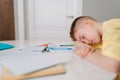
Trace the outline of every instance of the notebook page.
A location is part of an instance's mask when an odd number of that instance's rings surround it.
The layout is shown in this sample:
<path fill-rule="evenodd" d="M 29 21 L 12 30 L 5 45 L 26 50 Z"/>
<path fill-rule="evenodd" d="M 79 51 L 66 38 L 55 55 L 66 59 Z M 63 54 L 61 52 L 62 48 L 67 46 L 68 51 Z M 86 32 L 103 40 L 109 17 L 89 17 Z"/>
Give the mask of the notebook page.
<path fill-rule="evenodd" d="M 34 71 L 40 70 L 46 68 L 59 64 L 65 62 L 62 58 L 52 54 L 45 54 L 39 55 L 41 54 L 37 55 L 31 54 L 27 55 L 21 54 L 13 54 L 13 56 L 10 55 L 10 56 L 5 55 L 0 58 L 0 63 L 2 63 L 4 65 L 14 73 L 14 74 L 19 75 L 30 73 Z"/>

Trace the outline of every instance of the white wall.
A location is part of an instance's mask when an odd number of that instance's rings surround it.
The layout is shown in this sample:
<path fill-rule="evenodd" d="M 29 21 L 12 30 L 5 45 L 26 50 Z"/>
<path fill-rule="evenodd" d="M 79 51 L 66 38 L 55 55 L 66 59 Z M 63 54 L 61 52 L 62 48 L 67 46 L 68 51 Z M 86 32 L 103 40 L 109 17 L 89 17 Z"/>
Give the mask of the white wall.
<path fill-rule="evenodd" d="M 15 25 L 15 39 L 18 40 L 24 40 L 25 39 L 25 35 L 24 32 L 25 34 L 24 30 L 25 26 L 24 21 L 24 0 L 14 0 L 14 19 L 15 23 L 14 21 Z"/>
<path fill-rule="evenodd" d="M 83 15 L 88 15 L 93 17 L 101 21 L 102 21 L 112 18 L 120 18 L 120 0 L 83 0 Z"/>
<path fill-rule="evenodd" d="M 82 15 L 83 7 L 83 0 L 77 0 L 77 13 L 78 11 L 77 16 L 81 16 Z"/>
<path fill-rule="evenodd" d="M 34 35 L 34 31 L 33 33 L 34 27 L 34 22 L 35 24 L 34 15 L 34 7 L 33 3 L 34 5 L 34 0 L 25 0 L 24 3 L 24 8 L 25 22 L 25 39 L 28 40 L 32 40 Z"/>
<path fill-rule="evenodd" d="M 78 7 L 77 9 L 77 13 L 76 18 L 77 16 L 86 15 L 91 16 L 101 21 L 102 21 L 112 18 L 119 18 L 120 16 L 120 9 L 119 11 L 120 4 L 119 6 L 120 0 L 77 0 L 77 5 L 74 7 Z M 15 31 L 16 39 L 22 40 L 27 39 L 31 39 L 32 37 L 33 35 L 34 37 L 33 27 L 35 22 L 34 18 L 33 14 L 34 16 L 34 11 L 32 6 L 35 6 L 29 2 L 33 1 L 32 2 L 33 4 L 34 0 L 14 0 L 14 4 L 15 16 Z"/>
<path fill-rule="evenodd" d="M 37 39 L 46 38 L 46 37 L 55 38 L 53 37 L 58 38 L 70 38 L 69 35 L 69 30 L 70 26 L 67 26 L 67 24 L 71 23 L 71 19 L 70 18 L 67 22 L 66 17 L 67 16 L 72 16 L 72 15 L 76 17 L 79 15 L 82 15 L 82 0 L 58 0 L 58 1 L 59 2 L 56 2 L 60 4 L 56 5 L 57 7 L 55 7 L 55 2 L 56 0 L 50 0 L 53 2 L 49 2 L 49 0 L 25 0 L 25 39 L 35 39 L 37 36 Z M 68 1 L 67 5 L 69 6 L 66 6 L 66 1 Z M 47 6 L 53 6 L 52 8 Z M 58 9 L 56 8 L 59 7 L 61 8 Z M 77 6 L 79 6 L 78 10 L 77 7 Z M 64 4 L 62 3 L 63 1 L 64 3 Z M 64 8 L 65 7 L 67 8 Z M 50 14 L 51 13 L 53 14 Z M 54 17 L 51 17 L 52 16 Z M 60 17 L 61 16 L 63 17 Z M 48 18 L 49 17 L 51 18 Z M 59 20 L 61 21 L 58 21 Z"/>

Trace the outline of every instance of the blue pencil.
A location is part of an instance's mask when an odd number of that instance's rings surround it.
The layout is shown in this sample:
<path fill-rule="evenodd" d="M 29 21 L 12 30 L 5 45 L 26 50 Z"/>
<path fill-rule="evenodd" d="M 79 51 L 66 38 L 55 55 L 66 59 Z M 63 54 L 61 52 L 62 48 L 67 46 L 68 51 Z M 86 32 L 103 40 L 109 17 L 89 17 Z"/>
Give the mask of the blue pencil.
<path fill-rule="evenodd" d="M 53 47 L 49 47 L 49 50 L 72 50 L 72 48 L 59 48 Z"/>

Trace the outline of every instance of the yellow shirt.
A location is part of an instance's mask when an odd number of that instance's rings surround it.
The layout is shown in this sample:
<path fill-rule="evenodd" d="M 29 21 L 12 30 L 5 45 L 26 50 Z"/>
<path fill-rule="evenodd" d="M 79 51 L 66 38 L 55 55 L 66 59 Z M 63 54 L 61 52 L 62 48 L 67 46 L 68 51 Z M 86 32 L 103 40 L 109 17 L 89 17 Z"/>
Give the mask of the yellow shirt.
<path fill-rule="evenodd" d="M 103 31 L 102 42 L 102 54 L 115 59 L 119 61 L 120 61 L 120 19 L 114 19 L 107 21 L 103 23 L 103 26 L 102 31 L 103 29 L 102 33 Z"/>
<path fill-rule="evenodd" d="M 104 55 L 112 58 L 119 61 L 120 63 L 120 19 L 112 19 L 110 20 L 103 23 L 102 33 L 103 31 L 102 42 L 102 54 Z M 120 80 L 120 73 L 119 75 L 119 79 L 116 80 Z"/>

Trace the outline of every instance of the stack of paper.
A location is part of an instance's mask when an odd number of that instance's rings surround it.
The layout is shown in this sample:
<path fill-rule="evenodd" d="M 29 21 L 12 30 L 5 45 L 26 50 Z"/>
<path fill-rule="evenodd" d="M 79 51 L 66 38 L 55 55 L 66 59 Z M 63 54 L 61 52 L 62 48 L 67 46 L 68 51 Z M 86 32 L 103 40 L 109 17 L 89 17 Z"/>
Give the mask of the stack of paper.
<path fill-rule="evenodd" d="M 39 76 L 43 76 L 50 75 L 54 74 L 65 73 L 65 70 L 63 65 L 65 61 L 62 58 L 52 54 L 32 54 L 26 55 L 18 53 L 15 54 L 14 52 L 12 56 L 12 54 L 2 56 L 1 58 L 0 56 L 0 63 L 1 63 L 9 70 L 15 75 L 17 76 L 13 77 L 17 79 L 25 78 L 29 78 Z M 14 78 L 11 76 L 7 77 L 3 77 L 5 78 L 9 78 L 10 77 Z M 5 80 L 4 78 L 3 80 Z"/>
<path fill-rule="evenodd" d="M 29 74 L 21 75 L 10 74 L 7 68 L 5 67 L 4 66 L 2 71 L 4 73 L 0 76 L 0 80 L 23 80 L 29 78 L 35 78 L 35 77 L 48 76 L 52 75 L 56 74 L 54 75 L 58 74 L 65 73 L 65 69 L 63 65 L 55 65 L 57 66 L 53 66 L 43 70 L 39 70 L 35 72 Z"/>

